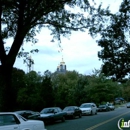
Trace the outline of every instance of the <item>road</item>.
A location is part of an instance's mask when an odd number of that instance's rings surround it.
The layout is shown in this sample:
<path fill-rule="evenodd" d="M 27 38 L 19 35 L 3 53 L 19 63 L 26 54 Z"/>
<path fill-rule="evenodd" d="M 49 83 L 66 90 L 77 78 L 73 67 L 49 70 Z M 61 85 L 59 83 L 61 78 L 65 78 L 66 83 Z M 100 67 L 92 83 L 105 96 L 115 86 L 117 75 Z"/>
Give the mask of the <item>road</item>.
<path fill-rule="evenodd" d="M 119 130 L 118 126 L 117 128 L 118 121 L 122 118 L 124 118 L 125 122 L 129 120 L 130 120 L 130 108 L 126 108 L 125 106 L 117 108 L 113 111 L 105 112 L 98 112 L 98 114 L 97 115 L 89 116 L 82 116 L 82 118 L 70 119 L 68 119 L 64 122 L 56 122 L 53 124 L 46 125 L 46 129 L 49 130 Z M 130 128 L 124 128 L 125 130 L 130 129 Z"/>

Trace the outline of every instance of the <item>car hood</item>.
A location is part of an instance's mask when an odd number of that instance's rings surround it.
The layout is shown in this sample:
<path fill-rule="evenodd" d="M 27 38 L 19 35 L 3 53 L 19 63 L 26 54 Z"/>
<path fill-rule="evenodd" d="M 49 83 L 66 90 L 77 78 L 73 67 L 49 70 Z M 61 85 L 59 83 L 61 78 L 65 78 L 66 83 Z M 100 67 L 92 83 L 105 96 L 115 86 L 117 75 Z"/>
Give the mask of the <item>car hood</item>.
<path fill-rule="evenodd" d="M 79 108 L 83 111 L 84 110 L 91 110 L 91 108 Z"/>
<path fill-rule="evenodd" d="M 30 119 L 25 122 L 35 123 L 39 123 L 43 121 L 38 120 L 30 120 Z"/>
<path fill-rule="evenodd" d="M 51 113 L 47 113 L 49 114 L 40 114 L 40 117 L 47 117 L 55 114 Z"/>

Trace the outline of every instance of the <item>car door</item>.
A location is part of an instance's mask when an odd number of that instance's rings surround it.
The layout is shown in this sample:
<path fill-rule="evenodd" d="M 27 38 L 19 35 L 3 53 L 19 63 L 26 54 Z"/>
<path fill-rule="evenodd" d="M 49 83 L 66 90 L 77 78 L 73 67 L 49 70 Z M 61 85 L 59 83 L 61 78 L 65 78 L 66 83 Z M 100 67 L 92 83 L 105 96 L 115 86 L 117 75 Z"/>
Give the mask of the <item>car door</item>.
<path fill-rule="evenodd" d="M 78 107 L 74 107 L 75 114 L 76 116 L 80 115 L 80 109 Z"/>
<path fill-rule="evenodd" d="M 92 104 L 92 108 L 93 114 L 96 114 L 97 110 L 97 108 L 95 104 Z"/>
<path fill-rule="evenodd" d="M 18 122 L 16 120 L 15 116 L 11 114 L 4 114 L 6 115 L 2 114 L 4 115 L 0 115 L 0 130 L 20 130 L 20 128 Z"/>
<path fill-rule="evenodd" d="M 60 113 L 57 107 L 56 109 L 55 107 L 54 112 L 54 119 L 56 120 L 60 119 Z"/>

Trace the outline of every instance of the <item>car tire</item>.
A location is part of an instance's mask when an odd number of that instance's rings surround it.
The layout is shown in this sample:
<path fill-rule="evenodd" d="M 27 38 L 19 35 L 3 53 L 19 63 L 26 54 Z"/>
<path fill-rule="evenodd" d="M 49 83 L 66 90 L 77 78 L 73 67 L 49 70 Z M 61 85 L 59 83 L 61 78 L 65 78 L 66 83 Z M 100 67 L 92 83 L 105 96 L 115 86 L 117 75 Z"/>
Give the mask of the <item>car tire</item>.
<path fill-rule="evenodd" d="M 97 115 L 97 111 L 96 110 L 95 115 Z"/>
<path fill-rule="evenodd" d="M 93 115 L 93 112 L 91 111 L 90 115 Z"/>
<path fill-rule="evenodd" d="M 79 118 L 83 117 L 82 116 L 81 112 L 79 115 Z"/>
<path fill-rule="evenodd" d="M 63 121 L 61 122 L 65 122 L 65 117 L 63 116 L 61 120 Z"/>
<path fill-rule="evenodd" d="M 72 118 L 75 119 L 75 115 L 73 113 Z"/>

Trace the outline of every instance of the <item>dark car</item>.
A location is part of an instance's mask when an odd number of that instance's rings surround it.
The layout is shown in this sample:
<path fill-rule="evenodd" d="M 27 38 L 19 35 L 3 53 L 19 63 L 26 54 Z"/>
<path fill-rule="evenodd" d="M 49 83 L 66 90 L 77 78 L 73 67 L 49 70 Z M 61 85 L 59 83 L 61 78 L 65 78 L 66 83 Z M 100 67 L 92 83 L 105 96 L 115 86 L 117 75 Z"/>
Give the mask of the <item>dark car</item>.
<path fill-rule="evenodd" d="M 110 111 L 110 107 L 109 109 L 108 105 L 104 104 L 106 105 L 100 105 L 98 106 L 98 110 L 99 112 L 104 111 Z"/>
<path fill-rule="evenodd" d="M 48 107 L 50 108 L 45 108 L 40 112 L 40 116 L 36 119 L 44 121 L 46 123 L 50 122 L 54 122 L 60 120 L 63 122 L 65 121 L 65 117 L 67 113 L 63 111 L 62 110 L 61 108 L 57 107 Z"/>
<path fill-rule="evenodd" d="M 73 118 L 77 117 L 81 118 L 82 116 L 82 112 L 80 108 L 76 106 L 68 106 L 64 108 L 63 111 L 65 111 L 67 113 L 66 118 L 69 117 L 75 119 Z"/>
<path fill-rule="evenodd" d="M 33 119 L 37 118 L 40 114 L 41 113 L 30 110 L 21 110 L 19 111 L 15 111 L 16 113 L 22 116 L 27 119 Z"/>

